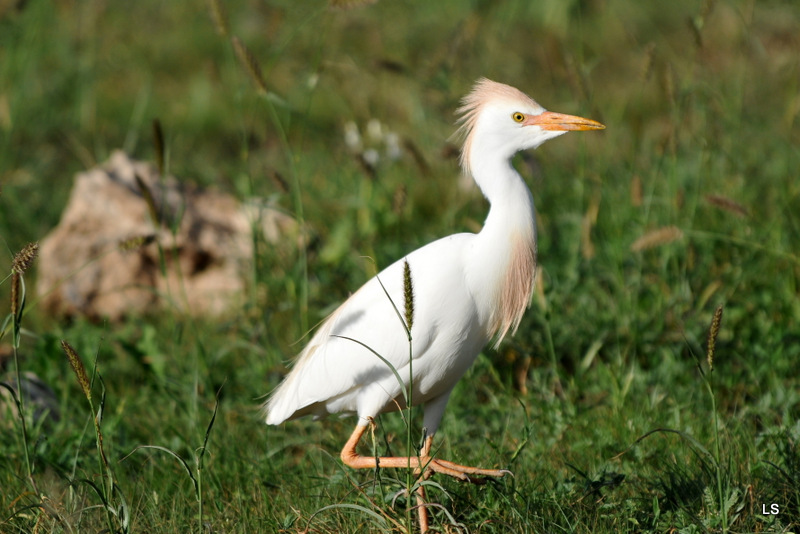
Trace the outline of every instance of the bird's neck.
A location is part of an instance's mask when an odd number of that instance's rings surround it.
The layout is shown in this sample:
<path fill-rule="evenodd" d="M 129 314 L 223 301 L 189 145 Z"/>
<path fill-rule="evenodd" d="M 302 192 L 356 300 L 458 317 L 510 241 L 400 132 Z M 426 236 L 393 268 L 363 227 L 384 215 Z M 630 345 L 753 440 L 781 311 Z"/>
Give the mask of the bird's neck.
<path fill-rule="evenodd" d="M 485 161 L 472 167 L 473 177 L 484 195 L 490 203 L 490 210 L 481 233 L 493 234 L 498 237 L 516 232 L 528 233 L 531 240 L 535 241 L 535 213 L 533 197 L 528 187 L 522 178 L 512 166 L 510 160 L 504 159 L 496 161 Z"/>
<path fill-rule="evenodd" d="M 472 166 L 473 176 L 491 205 L 485 224 L 478 236 L 470 260 L 475 267 L 474 271 L 481 280 L 474 280 L 481 300 L 492 304 L 483 317 L 488 337 L 495 337 L 498 344 L 508 331 L 515 332 L 532 295 L 536 261 L 536 236 L 534 203 L 530 190 L 506 158 L 493 161 L 484 161 Z"/>

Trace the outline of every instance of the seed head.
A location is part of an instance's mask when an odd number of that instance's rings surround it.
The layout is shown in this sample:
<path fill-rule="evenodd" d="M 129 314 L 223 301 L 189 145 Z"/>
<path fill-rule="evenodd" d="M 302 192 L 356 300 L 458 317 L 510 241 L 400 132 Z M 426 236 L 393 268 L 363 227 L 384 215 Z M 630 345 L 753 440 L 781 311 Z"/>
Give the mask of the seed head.
<path fill-rule="evenodd" d="M 409 263 L 405 259 L 403 270 L 404 305 L 405 311 L 405 319 L 409 331 L 412 329 L 414 316 L 414 300 L 413 285 Z"/>
<path fill-rule="evenodd" d="M 705 200 L 710 204 L 718 208 L 729 212 L 741 218 L 746 218 L 750 215 L 748 209 L 743 205 L 729 198 L 722 195 L 710 194 L 705 196 Z"/>
<path fill-rule="evenodd" d="M 281 173 L 277 171 L 272 171 L 269 176 L 273 181 L 276 186 L 284 193 L 290 193 L 290 187 L 288 183 Z"/>
<path fill-rule="evenodd" d="M 683 233 L 680 228 L 673 226 L 667 226 L 656 229 L 645 234 L 638 238 L 630 247 L 631 251 L 637 252 L 665 244 L 675 241 L 683 237 Z"/>
<path fill-rule="evenodd" d="M 37 255 L 39 246 L 36 241 L 27 245 L 14 256 L 12 263 L 11 288 L 11 312 L 18 322 L 20 317 L 20 313 L 23 306 L 22 299 L 23 275 L 29 269 Z"/>
<path fill-rule="evenodd" d="M 12 271 L 20 274 L 24 274 L 27 271 L 38 254 L 39 247 L 38 242 L 34 242 L 27 245 L 15 255 L 12 264 Z"/>
<path fill-rule="evenodd" d="M 223 37 L 228 37 L 229 32 L 227 16 L 225 11 L 219 0 L 209 0 L 209 10 L 216 29 L 219 35 Z"/>
<path fill-rule="evenodd" d="M 377 2 L 377 0 L 329 0 L 329 4 L 332 8 L 343 9 L 350 9 L 367 5 L 373 4 Z"/>
<path fill-rule="evenodd" d="M 264 94 L 268 93 L 266 84 L 264 80 L 260 66 L 255 57 L 245 45 L 238 37 L 234 36 L 231 40 L 234 50 L 239 61 L 248 73 L 256 85 L 259 91 Z"/>
<path fill-rule="evenodd" d="M 709 331 L 707 343 L 707 362 L 710 370 L 713 370 L 713 363 L 716 340 L 720 329 L 723 310 L 723 306 L 719 305 L 714 313 Z"/>
<path fill-rule="evenodd" d="M 161 224 L 161 219 L 155 199 L 151 190 L 142 177 L 136 172 L 134 176 L 136 183 L 143 198 L 144 199 L 149 211 L 151 219 L 153 225 L 157 226 Z"/>
<path fill-rule="evenodd" d="M 62 340 L 61 345 L 78 380 L 79 384 L 87 399 L 91 401 L 91 391 L 90 382 L 84 365 L 82 361 L 75 350 L 66 340 Z"/>
<path fill-rule="evenodd" d="M 164 176 L 165 172 L 165 149 L 163 129 L 159 119 L 155 118 L 152 123 L 153 139 L 157 167 L 161 176 Z"/>
<path fill-rule="evenodd" d="M 128 252 L 136 250 L 149 244 L 155 241 L 157 235 L 153 234 L 149 234 L 145 235 L 140 235 L 121 240 L 118 244 L 119 251 Z"/>

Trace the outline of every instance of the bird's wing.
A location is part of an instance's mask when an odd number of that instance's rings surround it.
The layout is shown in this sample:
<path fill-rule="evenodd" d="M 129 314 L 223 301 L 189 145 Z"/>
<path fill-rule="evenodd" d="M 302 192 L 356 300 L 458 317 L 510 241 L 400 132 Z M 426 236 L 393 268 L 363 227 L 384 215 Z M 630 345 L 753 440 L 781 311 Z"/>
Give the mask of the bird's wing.
<path fill-rule="evenodd" d="M 390 366 L 399 372 L 408 366 L 409 346 L 406 332 L 395 308 L 404 315 L 403 284 L 403 260 L 409 261 L 414 292 L 413 361 L 423 358 L 436 343 L 442 329 L 455 330 L 447 320 L 442 320 L 444 308 L 451 311 L 465 308 L 470 297 L 464 290 L 462 252 L 471 234 L 458 234 L 431 243 L 386 268 L 363 286 L 338 308 L 322 325 L 298 357 L 291 372 L 266 403 L 267 422 L 271 424 L 308 414 L 321 415 L 332 412 L 359 412 L 359 390 L 381 383 L 388 399 L 400 394 L 400 385 Z M 407 382 L 407 375 L 400 374 L 403 380 Z"/>

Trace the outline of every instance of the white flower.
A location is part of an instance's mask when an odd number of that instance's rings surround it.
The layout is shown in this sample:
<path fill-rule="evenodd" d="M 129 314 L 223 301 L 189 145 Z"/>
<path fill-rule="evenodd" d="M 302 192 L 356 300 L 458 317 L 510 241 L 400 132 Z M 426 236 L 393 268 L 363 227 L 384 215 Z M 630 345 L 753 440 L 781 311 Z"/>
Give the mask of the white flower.
<path fill-rule="evenodd" d="M 400 145 L 400 139 L 399 135 L 390 131 L 385 134 L 384 139 L 386 150 L 386 154 L 388 159 L 393 161 L 401 158 L 402 154 L 402 148 Z"/>
<path fill-rule="evenodd" d="M 367 124 L 366 130 L 367 136 L 372 143 L 379 143 L 383 140 L 382 126 L 379 120 L 375 119 L 370 119 Z"/>
<path fill-rule="evenodd" d="M 365 162 L 372 167 L 376 167 L 380 157 L 378 151 L 372 148 L 369 148 L 363 152 L 362 156 Z"/>
<path fill-rule="evenodd" d="M 359 153 L 362 149 L 362 139 L 358 127 L 354 121 L 348 121 L 344 126 L 344 140 L 346 145 L 352 152 Z"/>

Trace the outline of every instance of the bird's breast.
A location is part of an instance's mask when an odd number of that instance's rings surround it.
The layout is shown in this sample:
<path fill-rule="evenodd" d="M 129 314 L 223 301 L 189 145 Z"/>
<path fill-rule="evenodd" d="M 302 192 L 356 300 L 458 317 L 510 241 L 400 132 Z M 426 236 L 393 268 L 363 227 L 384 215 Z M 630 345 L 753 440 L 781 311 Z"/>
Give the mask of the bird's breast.
<path fill-rule="evenodd" d="M 532 296 L 536 261 L 535 230 L 531 227 L 513 230 L 509 233 L 494 235 L 479 235 L 470 254 L 468 276 L 468 283 L 474 295 L 475 304 L 488 339 L 495 338 L 497 345 L 509 332 L 513 333 L 518 326 Z"/>
<path fill-rule="evenodd" d="M 495 307 L 490 324 L 491 337 L 496 336 L 498 344 L 509 331 L 514 332 L 519 324 L 532 296 L 536 264 L 536 248 L 534 240 L 515 232 L 509 240 L 509 251 L 506 264 L 497 281 Z"/>

